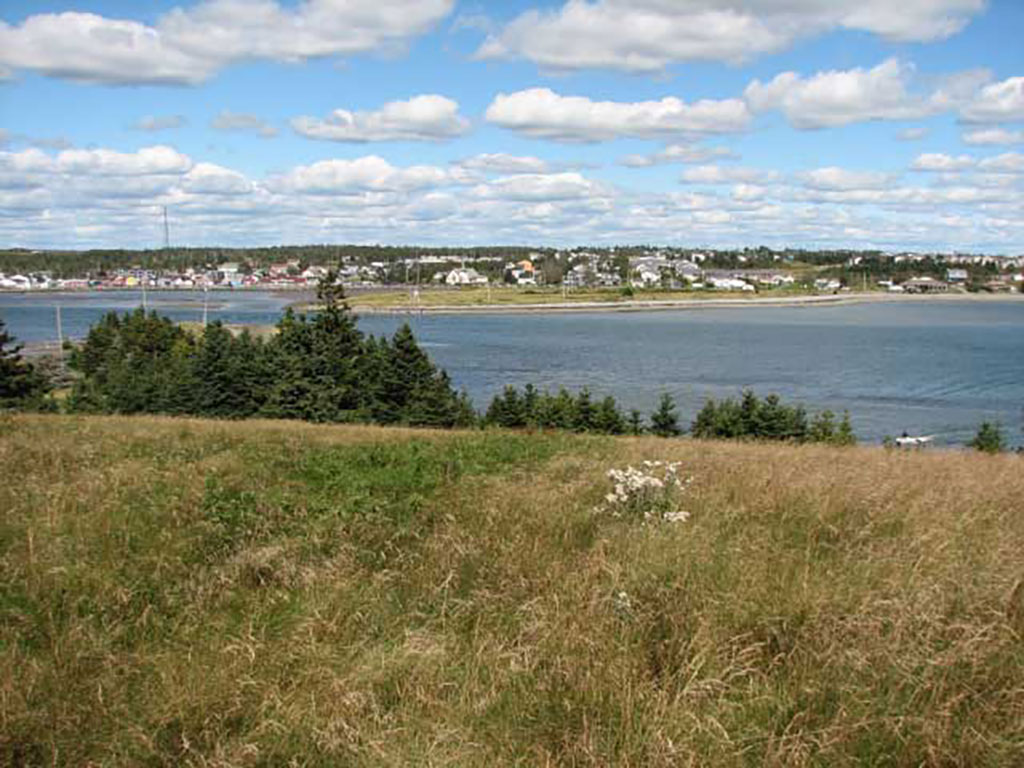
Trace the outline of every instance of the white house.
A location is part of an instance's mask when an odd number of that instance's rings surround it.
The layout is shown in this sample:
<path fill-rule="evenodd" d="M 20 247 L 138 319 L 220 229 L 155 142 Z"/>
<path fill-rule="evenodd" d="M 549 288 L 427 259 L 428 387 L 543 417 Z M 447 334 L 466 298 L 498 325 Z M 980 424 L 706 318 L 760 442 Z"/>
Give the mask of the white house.
<path fill-rule="evenodd" d="M 755 291 L 754 286 L 741 279 L 730 277 L 709 277 L 707 282 L 714 290 L 729 291 L 738 291 L 751 292 Z"/>
<path fill-rule="evenodd" d="M 454 286 L 477 285 L 486 285 L 488 282 L 488 278 L 480 274 L 473 268 L 457 268 L 448 273 L 445 279 L 446 284 Z"/>
<path fill-rule="evenodd" d="M 947 281 L 950 283 L 966 283 L 969 278 L 968 271 L 964 269 L 954 268 L 947 269 Z"/>

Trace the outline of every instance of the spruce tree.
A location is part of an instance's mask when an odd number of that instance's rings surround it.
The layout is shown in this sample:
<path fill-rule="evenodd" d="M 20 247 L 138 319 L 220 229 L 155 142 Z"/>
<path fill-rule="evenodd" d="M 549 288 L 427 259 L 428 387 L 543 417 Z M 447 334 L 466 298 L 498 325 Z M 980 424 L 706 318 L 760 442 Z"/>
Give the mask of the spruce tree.
<path fill-rule="evenodd" d="M 1006 449 L 1005 440 L 1000 426 L 996 423 L 986 421 L 980 425 L 975 436 L 967 445 L 981 452 L 992 454 L 997 454 L 1002 452 Z"/>
<path fill-rule="evenodd" d="M 629 430 L 631 435 L 638 435 L 642 434 L 644 430 L 643 421 L 643 417 L 641 413 L 638 409 L 631 409 L 629 417 Z"/>
<path fill-rule="evenodd" d="M 32 364 L 24 360 L 20 353 L 22 348 L 6 330 L 5 323 L 0 318 L 0 408 L 27 407 L 38 407 L 41 403 L 41 399 L 48 389 L 48 385 Z"/>
<path fill-rule="evenodd" d="M 609 396 L 601 401 L 596 410 L 594 422 L 595 431 L 605 434 L 620 435 L 626 431 L 626 423 L 613 397 Z"/>
<path fill-rule="evenodd" d="M 651 432 L 661 437 L 674 437 L 682 434 L 678 422 L 678 417 L 673 398 L 667 393 L 662 393 L 658 408 L 651 416 Z"/>

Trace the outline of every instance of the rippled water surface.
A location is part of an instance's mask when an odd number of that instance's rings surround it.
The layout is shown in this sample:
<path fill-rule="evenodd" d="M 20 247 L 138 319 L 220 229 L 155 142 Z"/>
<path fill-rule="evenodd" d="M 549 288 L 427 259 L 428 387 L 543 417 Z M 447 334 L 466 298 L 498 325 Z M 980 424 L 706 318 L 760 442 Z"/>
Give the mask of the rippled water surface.
<path fill-rule="evenodd" d="M 597 397 L 612 393 L 624 406 L 651 410 L 661 391 L 674 394 L 687 422 L 707 397 L 735 396 L 746 386 L 762 394 L 774 392 L 813 409 L 849 410 L 859 437 L 876 441 L 886 434 L 933 434 L 948 444 L 968 439 L 982 419 L 998 419 L 1015 445 L 1024 441 L 1024 301 L 938 301 L 814 307 L 679 310 L 662 312 L 395 317 L 373 316 L 360 319 L 360 327 L 370 333 L 389 333 L 408 319 L 427 350 L 482 407 L 503 385 L 533 382 L 544 388 L 588 386 Z M 80 337 L 105 310 L 138 307 L 139 293 L 56 295 L 0 295 L 0 314 L 19 340 L 40 341 L 55 337 L 55 304 L 61 303 L 65 334 Z M 209 294 L 209 317 L 235 323 L 273 323 L 294 295 L 257 293 Z M 201 319 L 202 293 L 149 294 L 149 305 L 179 320 Z"/>

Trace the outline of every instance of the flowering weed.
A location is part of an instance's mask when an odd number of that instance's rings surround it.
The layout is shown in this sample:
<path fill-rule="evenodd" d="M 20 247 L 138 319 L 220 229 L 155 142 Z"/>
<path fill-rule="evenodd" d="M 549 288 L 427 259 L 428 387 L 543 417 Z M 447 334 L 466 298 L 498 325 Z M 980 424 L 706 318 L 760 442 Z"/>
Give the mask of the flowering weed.
<path fill-rule="evenodd" d="M 643 523 L 654 522 L 685 522 L 689 517 L 689 513 L 679 507 L 681 497 L 692 481 L 693 477 L 681 478 L 679 474 L 680 462 L 644 461 L 640 468 L 628 466 L 624 469 L 610 469 L 606 475 L 613 483 L 613 491 L 605 496 L 605 502 L 594 511 Z"/>

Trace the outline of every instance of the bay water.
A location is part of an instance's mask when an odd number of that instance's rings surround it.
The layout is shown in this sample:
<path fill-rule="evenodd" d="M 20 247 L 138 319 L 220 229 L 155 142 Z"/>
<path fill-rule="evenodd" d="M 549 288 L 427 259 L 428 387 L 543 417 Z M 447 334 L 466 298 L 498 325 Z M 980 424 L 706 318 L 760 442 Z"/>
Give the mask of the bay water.
<path fill-rule="evenodd" d="M 644 312 L 365 316 L 358 323 L 367 334 L 389 334 L 408 321 L 426 350 L 481 409 L 505 386 L 532 383 L 543 389 L 588 387 L 595 398 L 613 395 L 623 407 L 652 411 L 661 392 L 671 393 L 678 404 L 682 422 L 688 424 L 707 398 L 738 397 L 744 388 L 803 404 L 810 410 L 849 411 L 859 439 L 878 442 L 886 435 L 934 435 L 941 445 L 968 441 L 982 420 L 998 421 L 1012 445 L 1024 444 L 1024 300 L 940 300 L 797 307 L 710 308 Z M 80 339 L 106 310 L 128 311 L 141 304 L 141 292 L 0 294 L 0 316 L 20 342 L 40 342 L 56 339 L 55 307 L 59 303 L 65 336 Z M 260 292 L 218 292 L 207 295 L 209 319 L 242 324 L 274 324 L 295 294 Z M 203 294 L 183 292 L 149 292 L 147 306 L 180 321 L 200 321 L 203 313 Z"/>

